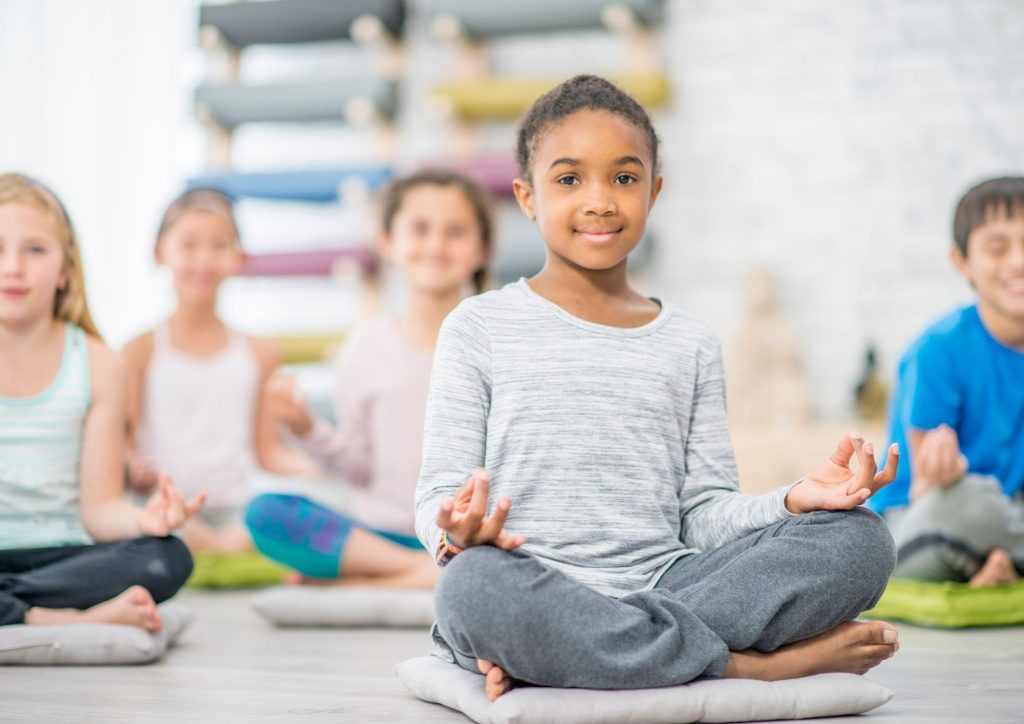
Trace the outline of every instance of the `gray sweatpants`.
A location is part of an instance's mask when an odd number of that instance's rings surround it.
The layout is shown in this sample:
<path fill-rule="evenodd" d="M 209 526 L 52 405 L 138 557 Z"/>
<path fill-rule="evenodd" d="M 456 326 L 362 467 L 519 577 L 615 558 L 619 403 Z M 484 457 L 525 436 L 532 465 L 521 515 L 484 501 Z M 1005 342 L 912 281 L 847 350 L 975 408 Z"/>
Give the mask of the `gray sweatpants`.
<path fill-rule="evenodd" d="M 462 667 L 477 673 L 476 658 L 497 662 L 512 678 L 538 685 L 611 689 L 654 687 L 684 683 L 702 676 L 719 677 L 725 670 L 731 650 L 755 649 L 764 652 L 817 635 L 873 606 L 883 591 L 895 561 L 893 541 L 882 519 L 864 507 L 844 512 L 816 512 L 791 518 L 716 549 L 682 558 L 665 573 L 655 588 L 615 599 L 599 593 L 547 567 L 528 554 L 486 546 L 470 548 L 457 556 L 443 571 L 435 591 L 438 631 Z"/>
<path fill-rule="evenodd" d="M 996 478 L 969 474 L 950 487 L 932 490 L 907 507 L 891 508 L 884 513 L 897 547 L 898 562 L 893 576 L 931 581 L 967 581 L 979 570 L 992 550 L 1002 548 L 1009 552 L 1019 572 L 1024 573 L 1024 501 L 1007 497 Z"/>

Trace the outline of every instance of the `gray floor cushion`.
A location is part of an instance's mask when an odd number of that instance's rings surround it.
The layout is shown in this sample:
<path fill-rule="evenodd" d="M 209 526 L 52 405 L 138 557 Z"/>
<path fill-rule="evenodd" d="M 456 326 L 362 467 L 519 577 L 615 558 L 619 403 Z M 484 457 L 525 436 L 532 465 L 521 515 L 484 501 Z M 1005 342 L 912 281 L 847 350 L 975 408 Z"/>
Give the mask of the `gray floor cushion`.
<path fill-rule="evenodd" d="M 434 621 L 433 595 L 431 591 L 362 587 L 297 585 L 270 588 L 254 596 L 252 604 L 256 611 L 274 624 L 281 626 L 355 627 L 429 627 Z"/>
<path fill-rule="evenodd" d="M 401 680 L 418 698 L 455 709 L 479 724 L 500 724 L 526 722 L 533 724 L 668 723 L 679 724 L 691 722 L 739 722 L 805 718 L 859 714 L 883 705 L 892 698 L 893 692 L 863 677 L 852 674 L 827 674 L 776 682 L 745 680 L 707 680 L 679 686 L 652 689 L 616 691 L 535 687 L 516 688 L 490 703 L 484 692 L 484 678 L 433 656 L 422 656 L 402 662 L 394 669 Z"/>
<path fill-rule="evenodd" d="M 140 627 L 114 624 L 67 624 L 44 626 L 17 625 L 0 627 L 0 665 L 82 665 L 143 664 L 159 660 L 173 642 L 188 626 L 195 617 L 191 612 L 177 604 L 163 604 L 159 608 L 164 628 L 152 635 Z"/>

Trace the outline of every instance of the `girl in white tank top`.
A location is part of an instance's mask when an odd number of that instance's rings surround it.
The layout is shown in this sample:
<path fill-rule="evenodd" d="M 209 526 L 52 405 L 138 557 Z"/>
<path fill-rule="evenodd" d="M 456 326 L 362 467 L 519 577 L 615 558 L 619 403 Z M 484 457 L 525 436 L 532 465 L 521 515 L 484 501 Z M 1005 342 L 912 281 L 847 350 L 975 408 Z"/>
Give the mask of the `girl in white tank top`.
<path fill-rule="evenodd" d="M 171 317 L 155 329 L 133 340 L 122 350 L 132 380 L 129 403 L 133 443 L 128 465 L 130 486 L 141 492 L 153 486 L 157 472 L 168 472 L 186 494 L 203 489 L 209 496 L 204 512 L 183 529 L 183 537 L 193 550 L 242 551 L 252 547 L 240 513 L 249 498 L 249 478 L 256 462 L 277 474 L 309 473 L 311 466 L 279 443 L 273 423 L 261 421 L 260 389 L 276 365 L 276 352 L 269 342 L 248 338 L 228 328 L 216 315 L 217 294 L 222 283 L 239 269 L 243 259 L 230 200 L 213 190 L 193 190 L 183 194 L 168 207 L 158 233 L 155 256 L 172 271 L 178 304 Z"/>

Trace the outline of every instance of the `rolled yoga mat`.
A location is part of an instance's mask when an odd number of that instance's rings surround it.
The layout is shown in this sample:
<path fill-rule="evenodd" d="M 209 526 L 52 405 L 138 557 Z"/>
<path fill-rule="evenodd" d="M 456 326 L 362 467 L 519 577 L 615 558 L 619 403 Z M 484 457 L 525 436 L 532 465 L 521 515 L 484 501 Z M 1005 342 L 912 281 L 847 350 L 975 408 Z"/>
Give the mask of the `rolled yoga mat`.
<path fill-rule="evenodd" d="M 552 2 L 548 0 L 521 0 L 505 3 L 490 3 L 477 0 L 435 0 L 429 4 L 428 21 L 436 35 L 445 35 L 456 27 L 468 37 L 475 39 L 525 33 L 535 34 L 540 33 L 595 29 L 607 26 L 608 8 L 617 6 L 631 11 L 636 21 L 643 25 L 655 25 L 663 19 L 665 3 L 661 0 L 573 0 L 569 2 Z"/>
<path fill-rule="evenodd" d="M 371 192 L 378 189 L 391 179 L 392 168 L 384 166 L 359 167 L 271 172 L 227 172 L 204 174 L 188 180 L 188 188 L 208 187 L 216 189 L 234 198 L 254 198 L 328 203 L 338 201 L 341 189 L 350 184 L 358 185 Z"/>
<path fill-rule="evenodd" d="M 362 16 L 376 17 L 394 37 L 400 35 L 405 16 L 405 5 L 401 0 L 272 0 L 265 2 L 253 2 L 204 5 L 200 7 L 199 28 L 213 28 L 229 44 L 237 48 L 260 44 L 290 44 L 352 39 L 352 24 Z"/>
<path fill-rule="evenodd" d="M 332 334 L 312 335 L 289 335 L 272 337 L 283 364 L 297 364 L 322 361 L 333 356 L 345 337 L 341 332 Z"/>
<path fill-rule="evenodd" d="M 335 272 L 339 265 L 348 264 L 357 265 L 363 272 L 370 272 L 377 268 L 377 259 L 368 249 L 350 248 L 346 249 L 320 250 L 289 253 L 274 253 L 247 255 L 241 274 L 245 276 L 329 276 Z"/>
<path fill-rule="evenodd" d="M 494 156 L 466 159 L 459 159 L 424 163 L 421 168 L 449 170 L 461 173 L 475 180 L 491 194 L 498 197 L 513 197 L 512 183 L 517 174 L 517 168 L 515 160 L 510 156 Z"/>
<path fill-rule="evenodd" d="M 433 93 L 445 109 L 460 119 L 468 121 L 511 119 L 517 118 L 541 95 L 560 83 L 566 78 L 502 77 L 492 76 L 442 84 L 435 87 Z M 670 86 L 665 74 L 645 74 L 612 76 L 608 78 L 631 94 L 641 105 L 652 109 L 664 105 L 670 99 Z"/>
<path fill-rule="evenodd" d="M 303 122 L 333 120 L 354 122 L 377 115 L 391 117 L 395 109 L 394 85 L 386 80 L 367 75 L 309 82 L 251 86 L 236 84 L 198 87 L 195 92 L 195 103 L 201 114 L 210 118 L 223 128 L 231 129 L 248 122 Z"/>

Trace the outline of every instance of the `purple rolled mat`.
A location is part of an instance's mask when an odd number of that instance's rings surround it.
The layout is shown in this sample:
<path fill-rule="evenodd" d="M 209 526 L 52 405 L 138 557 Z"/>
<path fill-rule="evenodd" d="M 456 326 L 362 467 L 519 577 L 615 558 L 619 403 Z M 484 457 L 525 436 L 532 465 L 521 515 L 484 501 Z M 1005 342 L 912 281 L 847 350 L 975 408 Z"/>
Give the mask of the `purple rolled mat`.
<path fill-rule="evenodd" d="M 338 263 L 347 262 L 356 264 L 365 272 L 373 271 L 377 265 L 377 259 L 369 250 L 360 248 L 348 248 L 297 252 L 257 254 L 247 256 L 242 272 L 242 276 L 327 276 L 331 274 Z"/>

